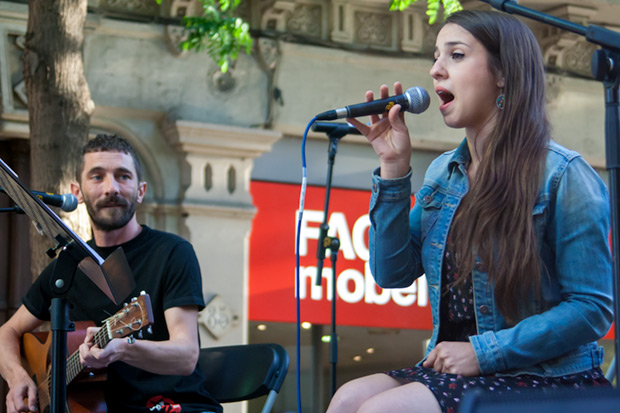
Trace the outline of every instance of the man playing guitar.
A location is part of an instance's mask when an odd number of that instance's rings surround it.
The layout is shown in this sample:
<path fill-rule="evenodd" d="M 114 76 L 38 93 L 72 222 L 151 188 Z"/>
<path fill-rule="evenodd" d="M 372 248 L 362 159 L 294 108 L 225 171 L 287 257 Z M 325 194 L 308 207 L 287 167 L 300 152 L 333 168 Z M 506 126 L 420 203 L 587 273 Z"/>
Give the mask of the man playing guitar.
<path fill-rule="evenodd" d="M 83 148 L 81 163 L 76 172 L 77 182 L 72 183 L 72 191 L 79 201 L 86 204 L 92 226 L 93 238 L 88 244 L 104 259 L 118 247 L 122 247 L 136 282 L 136 289 L 130 296 L 137 296 L 143 290 L 149 294 L 153 310 L 153 333 L 143 340 L 111 339 L 102 349 L 93 339 L 99 328 L 89 327 L 85 339 L 79 348 L 79 357 L 82 365 L 97 369 L 107 367 L 108 376 L 105 385 L 105 397 L 109 412 L 146 412 L 150 411 L 187 412 L 221 412 L 221 408 L 204 387 L 204 377 L 197 367 L 199 348 L 197 321 L 198 311 L 204 307 L 199 265 L 192 246 L 180 237 L 139 225 L 136 216 L 136 206 L 143 201 L 146 190 L 138 157 L 129 143 L 118 136 L 98 135 Z M 25 296 L 19 309 L 0 329 L 0 374 L 8 383 L 10 389 L 6 399 L 7 413 L 37 411 L 37 386 L 22 365 L 20 355 L 20 338 L 50 319 L 49 305 L 52 298 L 48 281 L 53 271 L 53 263 L 44 270 Z M 72 321 L 92 320 L 98 323 L 116 313 L 120 307 L 111 302 L 79 269 L 67 299 L 73 306 L 69 314 Z"/>

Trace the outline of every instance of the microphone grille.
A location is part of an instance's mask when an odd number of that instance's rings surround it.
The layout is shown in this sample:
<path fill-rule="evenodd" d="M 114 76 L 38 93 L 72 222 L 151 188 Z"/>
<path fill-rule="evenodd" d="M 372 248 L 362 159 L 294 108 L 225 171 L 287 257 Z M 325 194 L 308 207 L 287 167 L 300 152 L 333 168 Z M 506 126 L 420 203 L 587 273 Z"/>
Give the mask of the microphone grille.
<path fill-rule="evenodd" d="M 70 193 L 67 193 L 62 195 L 62 200 L 63 200 L 62 204 L 61 209 L 66 212 L 70 212 L 76 209 L 78 205 L 78 200 L 76 196 Z"/>
<path fill-rule="evenodd" d="M 428 93 L 424 88 L 418 87 L 410 87 L 405 93 L 407 96 L 410 104 L 408 109 L 406 110 L 412 113 L 419 114 L 425 111 L 429 107 L 430 103 L 430 97 Z"/>

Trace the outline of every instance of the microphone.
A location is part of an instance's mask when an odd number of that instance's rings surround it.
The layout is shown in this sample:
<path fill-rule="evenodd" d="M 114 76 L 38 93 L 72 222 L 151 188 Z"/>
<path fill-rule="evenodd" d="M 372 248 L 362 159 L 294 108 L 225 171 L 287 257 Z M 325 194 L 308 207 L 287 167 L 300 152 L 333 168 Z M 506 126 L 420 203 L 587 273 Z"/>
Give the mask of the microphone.
<path fill-rule="evenodd" d="M 42 192 L 35 191 L 31 191 L 34 195 L 40 199 L 46 204 L 53 206 L 59 207 L 66 212 L 70 212 L 76 209 L 78 205 L 78 201 L 77 197 L 70 193 L 60 195 Z"/>
<path fill-rule="evenodd" d="M 424 112 L 429 106 L 430 102 L 430 98 L 427 91 L 420 87 L 411 87 L 403 94 L 379 100 L 357 104 L 321 113 L 316 116 L 316 120 L 333 120 L 343 118 L 353 118 L 375 114 L 380 114 L 387 111 L 397 104 L 401 104 L 401 111 L 405 110 L 417 114 Z"/>
<path fill-rule="evenodd" d="M 43 202 L 48 205 L 59 207 L 66 212 L 70 212 L 76 209 L 78 205 L 77 197 L 70 193 L 60 195 L 56 194 L 34 191 L 30 191 Z M 4 189 L 0 187 L 0 192 L 5 193 Z"/>
<path fill-rule="evenodd" d="M 329 135 L 335 132 L 340 132 L 345 134 L 352 134 L 361 135 L 361 133 L 358 129 L 351 125 L 347 123 L 329 122 L 316 122 L 312 125 L 311 129 L 316 132 L 323 132 Z"/>

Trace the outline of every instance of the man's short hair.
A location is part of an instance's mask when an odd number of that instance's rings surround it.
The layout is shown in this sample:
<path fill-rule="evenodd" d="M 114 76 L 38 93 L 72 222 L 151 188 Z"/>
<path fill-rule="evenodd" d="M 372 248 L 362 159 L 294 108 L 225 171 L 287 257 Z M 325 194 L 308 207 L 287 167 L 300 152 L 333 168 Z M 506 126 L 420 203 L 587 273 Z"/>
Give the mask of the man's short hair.
<path fill-rule="evenodd" d="M 117 135 L 97 134 L 94 139 L 90 140 L 82 149 L 80 158 L 76 167 L 76 178 L 78 182 L 81 182 L 81 176 L 84 166 L 84 155 L 88 153 L 99 152 L 119 152 L 127 154 L 131 156 L 134 162 L 134 166 L 137 174 L 138 182 L 142 182 L 142 169 L 140 160 L 132 145 L 125 139 Z"/>

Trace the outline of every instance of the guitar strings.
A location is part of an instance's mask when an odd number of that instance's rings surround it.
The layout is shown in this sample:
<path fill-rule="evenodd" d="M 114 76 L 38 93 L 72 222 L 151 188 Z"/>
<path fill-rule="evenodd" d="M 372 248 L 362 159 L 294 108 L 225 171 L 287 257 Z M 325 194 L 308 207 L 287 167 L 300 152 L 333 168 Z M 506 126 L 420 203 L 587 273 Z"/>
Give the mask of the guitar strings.
<path fill-rule="evenodd" d="M 132 310 L 128 308 L 124 311 L 120 312 L 105 320 L 102 327 L 95 335 L 93 339 L 94 343 L 100 348 L 104 348 L 109 342 L 113 335 L 111 332 L 111 322 L 113 321 L 117 323 L 124 318 Z M 79 351 L 75 351 L 67 360 L 66 371 L 66 383 L 68 384 L 72 381 L 81 373 L 85 366 L 82 365 L 79 355 Z M 134 308 L 138 307 L 140 315 L 144 317 L 144 311 L 138 302 L 133 302 L 129 305 Z M 123 322 L 121 325 L 133 331 L 137 330 L 131 326 L 135 321 L 132 323 Z M 48 386 L 51 391 L 51 369 L 47 375 Z M 143 323 L 137 320 L 137 322 L 139 326 Z M 142 321 L 142 317 L 141 317 L 137 319 Z"/>

